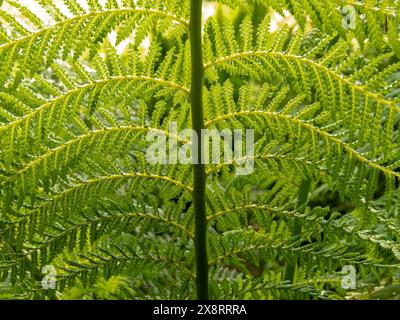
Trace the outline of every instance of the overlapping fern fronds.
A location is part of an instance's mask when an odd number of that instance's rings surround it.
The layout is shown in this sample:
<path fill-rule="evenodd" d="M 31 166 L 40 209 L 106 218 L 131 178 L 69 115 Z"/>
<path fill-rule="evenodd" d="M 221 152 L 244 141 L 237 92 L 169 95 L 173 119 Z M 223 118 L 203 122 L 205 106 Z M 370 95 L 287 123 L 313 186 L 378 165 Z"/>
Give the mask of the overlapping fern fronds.
<path fill-rule="evenodd" d="M 341 298 L 347 295 L 341 284 L 343 266 L 354 266 L 358 273 L 356 292 L 363 292 L 387 282 L 398 281 L 400 253 L 399 212 L 400 145 L 398 141 L 400 114 L 399 83 L 400 75 L 399 17 L 400 3 L 396 1 L 344 1 L 340 0 L 258 1 L 227 0 L 214 2 L 222 5 L 247 9 L 233 18 L 210 17 L 204 25 L 203 42 L 205 78 L 203 92 L 206 129 L 255 129 L 254 172 L 248 176 L 235 176 L 235 162 L 207 165 L 206 201 L 210 276 L 210 296 L 214 298 L 270 299 L 289 298 Z M 90 286 L 101 278 L 122 275 L 137 284 L 133 298 L 195 298 L 194 220 L 192 166 L 183 164 L 153 165 L 146 161 L 147 134 L 153 132 L 170 138 L 169 123 L 177 122 L 179 131 L 191 127 L 190 93 L 191 79 L 189 0 L 66 1 L 36 0 L 39 9 L 26 8 L 19 0 L 5 0 L 0 2 L 0 277 L 26 298 L 47 296 L 49 292 L 41 288 L 42 268 L 49 264 L 56 268 L 58 296 L 81 281 L 84 286 Z M 299 28 L 284 27 L 275 32 L 270 31 L 272 12 L 282 13 L 286 9 L 297 21 Z M 341 7 L 352 5 L 356 13 L 356 30 L 343 29 Z M 303 180 L 311 181 L 307 203 L 299 206 L 297 199 Z M 284 265 L 295 261 L 297 266 L 294 279 L 285 279 Z M 341 204 L 335 207 L 320 200 L 325 191 Z M 262 19 L 255 19 L 254 6 L 268 9 Z M 300 223 L 302 231 L 297 235 L 293 226 Z M 125 50 L 116 50 L 122 44 L 127 44 Z"/>

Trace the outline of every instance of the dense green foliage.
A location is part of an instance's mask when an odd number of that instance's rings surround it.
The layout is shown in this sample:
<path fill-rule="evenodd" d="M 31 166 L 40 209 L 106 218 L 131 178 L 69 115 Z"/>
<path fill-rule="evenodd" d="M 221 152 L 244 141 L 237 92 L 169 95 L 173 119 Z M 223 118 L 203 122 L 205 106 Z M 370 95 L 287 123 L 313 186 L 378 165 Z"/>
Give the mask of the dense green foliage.
<path fill-rule="evenodd" d="M 400 0 L 217 0 L 217 12 L 205 22 L 203 36 L 204 73 L 203 100 L 205 128 L 255 129 L 255 172 L 247 176 L 235 176 L 235 163 L 206 165 L 206 200 L 210 298 L 240 299 L 393 298 L 399 295 L 400 271 L 400 35 Z M 159 132 L 169 136 L 169 121 L 177 121 L 179 130 L 191 128 L 191 98 L 192 74 L 189 0 L 62 0 L 35 0 L 42 13 L 23 6 L 19 0 L 0 1 L 0 298 L 103 298 L 107 299 L 196 298 L 193 190 L 193 166 L 188 164 L 151 165 L 146 160 L 148 132 Z M 57 290 L 42 290 L 42 267 L 52 264 L 57 272 Z M 357 270 L 356 288 L 342 288 L 344 266 L 352 266 Z M 350 5 L 355 11 L 355 29 L 344 28 L 342 7 Z M 270 28 L 275 12 L 294 18 L 295 22 Z M 129 43 L 123 51 L 115 48 L 121 44 Z"/>

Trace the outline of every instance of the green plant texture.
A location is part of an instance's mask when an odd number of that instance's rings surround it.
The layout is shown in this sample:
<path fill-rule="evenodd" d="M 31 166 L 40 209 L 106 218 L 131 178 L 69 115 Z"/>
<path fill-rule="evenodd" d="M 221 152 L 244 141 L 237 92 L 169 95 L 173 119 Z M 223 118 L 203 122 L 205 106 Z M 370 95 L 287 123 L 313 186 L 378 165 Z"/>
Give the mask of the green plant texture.
<path fill-rule="evenodd" d="M 400 0 L 109 0 L 0 0 L 0 299 L 400 299 Z M 254 129 L 254 171 L 247 175 L 237 175 L 239 162 L 201 163 L 205 141 L 200 134 L 202 130 Z M 149 134 L 176 137 L 180 146 L 188 142 L 170 129 L 170 122 L 176 122 L 178 130 L 193 129 L 199 136 L 195 163 L 149 163 L 146 154 L 150 147 Z M 55 288 L 43 288 L 43 267 L 55 268 Z M 344 285 L 348 268 L 355 271 L 351 286 Z"/>

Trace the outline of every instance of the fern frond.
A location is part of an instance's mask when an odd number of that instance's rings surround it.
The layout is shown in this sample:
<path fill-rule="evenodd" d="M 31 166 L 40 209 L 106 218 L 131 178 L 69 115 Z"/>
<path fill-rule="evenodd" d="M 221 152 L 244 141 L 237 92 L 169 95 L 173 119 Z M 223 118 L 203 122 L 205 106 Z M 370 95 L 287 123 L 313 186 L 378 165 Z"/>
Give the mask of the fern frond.
<path fill-rule="evenodd" d="M 397 283 L 400 257 L 398 214 L 400 206 L 400 145 L 398 141 L 400 121 L 398 1 L 306 0 L 215 0 L 206 4 L 218 9 L 215 15 L 201 22 L 201 0 L 87 0 L 37 0 L 35 6 L 18 0 L 0 0 L 0 279 L 0 299 L 3 288 L 14 297 L 26 299 L 54 298 L 56 292 L 42 288 L 42 267 L 55 267 L 58 297 L 67 298 L 78 286 L 83 291 L 120 282 L 116 295 L 131 299 L 186 299 L 205 298 L 264 299 L 347 299 L 389 283 Z M 174 154 L 177 148 L 196 145 L 187 134 L 189 128 L 225 139 L 212 142 L 212 154 L 205 155 L 205 144 L 197 147 L 198 155 L 205 163 L 188 164 Z M 344 266 L 353 266 L 357 276 L 357 286 L 349 292 L 342 287 Z M 159 161 L 151 161 L 148 154 L 155 148 L 154 135 L 166 148 L 158 151 Z M 230 141 L 224 135 L 235 130 L 243 132 L 239 141 Z M 343 25 L 349 14 L 355 14 L 355 25 Z M 285 16 L 290 25 L 279 22 L 278 15 Z M 251 170 L 243 175 L 242 166 L 247 163 Z"/>

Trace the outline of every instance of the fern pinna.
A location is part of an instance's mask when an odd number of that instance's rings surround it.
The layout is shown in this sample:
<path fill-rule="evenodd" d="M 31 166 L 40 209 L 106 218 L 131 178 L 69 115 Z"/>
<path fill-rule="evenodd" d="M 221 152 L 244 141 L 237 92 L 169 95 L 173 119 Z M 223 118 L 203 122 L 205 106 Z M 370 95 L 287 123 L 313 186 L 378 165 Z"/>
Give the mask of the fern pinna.
<path fill-rule="evenodd" d="M 114 297 L 130 299 L 168 298 L 281 299 L 310 299 L 373 298 L 383 287 L 399 283 L 400 237 L 399 225 L 400 131 L 400 74 L 399 1 L 301 0 L 218 0 L 209 2 L 198 0 L 34 0 L 0 0 L 0 295 L 24 298 L 67 298 L 74 287 L 90 288 L 110 279 L 120 279 Z M 237 162 L 214 164 L 150 164 L 146 158 L 149 133 L 174 136 L 168 124 L 176 121 L 178 129 L 254 129 L 254 173 L 236 176 Z M 44 266 L 52 266 L 56 272 L 56 290 L 45 290 L 41 284 Z M 355 268 L 354 286 L 343 286 L 346 267 Z M 276 14 L 288 17 L 291 22 L 274 27 Z M 202 7 L 217 10 L 206 21 L 202 20 Z M 345 28 L 346 11 L 353 14 L 354 27 Z"/>

